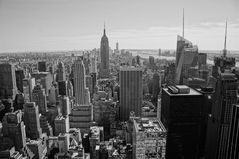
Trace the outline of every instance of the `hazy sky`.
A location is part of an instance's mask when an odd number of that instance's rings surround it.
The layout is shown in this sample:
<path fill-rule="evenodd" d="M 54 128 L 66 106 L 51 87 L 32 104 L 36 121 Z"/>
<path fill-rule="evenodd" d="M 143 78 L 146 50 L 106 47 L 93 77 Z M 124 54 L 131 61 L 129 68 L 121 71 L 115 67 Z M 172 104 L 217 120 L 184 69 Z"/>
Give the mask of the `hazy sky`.
<path fill-rule="evenodd" d="M 213 49 L 220 50 L 223 48 L 225 23 L 226 17 L 228 20 L 228 39 L 227 48 L 230 50 L 239 50 L 239 0 L 143 0 L 0 0 L 0 52 L 25 51 L 69 50 L 82 49 L 91 49 L 100 47 L 100 40 L 103 33 L 104 20 L 106 23 L 106 30 L 111 48 L 115 48 L 115 43 L 119 40 L 120 48 L 149 49 L 176 49 L 176 40 L 177 34 L 182 35 L 182 8 L 185 8 L 185 38 L 198 45 L 200 50 Z"/>

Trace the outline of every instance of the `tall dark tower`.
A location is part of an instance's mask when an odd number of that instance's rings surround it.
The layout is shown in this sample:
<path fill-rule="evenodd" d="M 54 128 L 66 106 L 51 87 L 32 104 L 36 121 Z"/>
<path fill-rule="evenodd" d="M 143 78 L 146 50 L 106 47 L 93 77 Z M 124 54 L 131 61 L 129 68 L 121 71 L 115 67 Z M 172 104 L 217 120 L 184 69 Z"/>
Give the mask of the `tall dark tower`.
<path fill-rule="evenodd" d="M 107 78 L 109 75 L 109 46 L 108 37 L 106 36 L 105 25 L 104 27 L 104 31 L 103 35 L 101 39 L 100 54 L 101 62 L 100 66 L 100 70 L 99 74 L 100 78 Z"/>
<path fill-rule="evenodd" d="M 230 123 L 233 117 L 233 105 L 237 103 L 238 95 L 238 80 L 236 76 L 233 72 L 232 68 L 235 67 L 235 58 L 227 57 L 226 43 L 227 31 L 227 24 L 226 22 L 225 37 L 223 55 L 220 57 L 214 57 L 214 63 L 213 70 L 212 74 L 216 81 L 215 91 L 212 97 L 213 103 L 212 108 L 212 112 L 208 118 L 208 125 L 205 156 L 206 159 L 216 159 L 233 158 L 227 156 L 228 154 L 227 143 L 229 138 L 230 132 Z"/>

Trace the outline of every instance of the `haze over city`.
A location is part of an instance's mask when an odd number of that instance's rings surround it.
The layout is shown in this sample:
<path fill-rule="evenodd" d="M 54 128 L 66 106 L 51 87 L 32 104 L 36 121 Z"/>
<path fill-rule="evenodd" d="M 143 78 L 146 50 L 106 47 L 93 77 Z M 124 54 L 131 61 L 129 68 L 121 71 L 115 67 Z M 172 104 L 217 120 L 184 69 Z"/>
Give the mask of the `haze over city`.
<path fill-rule="evenodd" d="M 80 50 L 97 48 L 100 46 L 99 39 L 101 37 L 103 28 L 105 21 L 107 34 L 110 38 L 109 46 L 113 49 L 115 48 L 115 43 L 119 41 L 121 49 L 175 49 L 177 34 L 182 35 L 182 15 L 183 7 L 185 10 L 185 38 L 198 45 L 200 50 L 218 50 L 223 49 L 225 21 L 228 20 L 228 29 L 227 50 L 239 50 L 238 40 L 239 42 L 239 4 L 238 0 L 183 0 L 179 1 L 175 0 L 164 1 L 160 0 L 134 0 L 130 1 L 124 0 L 119 0 L 115 1 L 109 0 L 94 1 L 80 0 L 53 0 L 49 1 L 45 0 L 0 0 L 0 53 L 9 52 L 34 51 L 74 50 Z"/>

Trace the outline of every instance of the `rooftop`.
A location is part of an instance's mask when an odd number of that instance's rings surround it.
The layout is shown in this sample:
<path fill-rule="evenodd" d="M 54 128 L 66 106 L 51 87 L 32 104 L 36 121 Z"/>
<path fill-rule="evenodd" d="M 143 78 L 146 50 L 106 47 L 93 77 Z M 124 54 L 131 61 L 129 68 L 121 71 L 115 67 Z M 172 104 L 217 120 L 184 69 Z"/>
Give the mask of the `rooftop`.
<path fill-rule="evenodd" d="M 164 126 L 163 125 L 160 120 L 156 119 L 148 118 L 135 118 L 134 121 L 134 125 L 137 132 L 141 131 L 148 132 L 166 132 L 166 130 Z"/>
<path fill-rule="evenodd" d="M 202 95 L 201 93 L 185 85 L 175 85 L 177 86 L 173 86 L 166 88 L 163 89 L 165 92 L 171 96 L 185 96 L 198 95 Z"/>
<path fill-rule="evenodd" d="M 97 139 L 100 135 L 100 127 L 94 126 L 92 127 L 90 127 L 91 133 L 91 137 L 96 137 Z"/>
<path fill-rule="evenodd" d="M 125 67 L 120 67 L 120 71 L 142 71 L 142 68 L 130 66 L 123 66 Z"/>

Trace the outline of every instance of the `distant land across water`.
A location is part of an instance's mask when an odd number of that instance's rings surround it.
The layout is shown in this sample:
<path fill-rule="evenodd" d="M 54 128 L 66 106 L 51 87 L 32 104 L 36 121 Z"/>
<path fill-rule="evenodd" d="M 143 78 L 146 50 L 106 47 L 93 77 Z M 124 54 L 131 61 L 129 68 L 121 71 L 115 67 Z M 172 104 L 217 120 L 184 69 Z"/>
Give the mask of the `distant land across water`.
<path fill-rule="evenodd" d="M 148 58 L 150 56 L 154 56 L 152 57 L 157 58 L 171 60 L 175 60 L 176 57 L 175 56 L 175 50 L 160 50 L 163 52 L 168 51 L 171 53 L 167 55 L 163 55 L 159 56 L 159 50 L 154 50 L 146 49 L 142 50 L 136 49 L 124 49 L 130 52 L 134 56 L 138 55 L 143 58 Z M 215 56 L 220 56 L 222 55 L 222 51 L 220 50 L 199 50 L 199 53 L 207 53 L 207 63 L 211 65 L 215 64 L 213 60 Z M 227 56 L 231 57 L 235 57 L 236 59 L 236 67 L 239 67 L 239 51 L 235 50 L 237 51 L 228 51 Z"/>
<path fill-rule="evenodd" d="M 159 57 L 159 50 L 157 49 L 120 49 L 122 50 L 129 51 L 134 56 L 138 55 L 143 58 L 148 58 L 149 56 L 153 56 L 154 58 L 158 58 L 170 60 L 175 60 L 175 50 L 173 49 L 161 49 L 161 53 L 164 54 Z M 32 51 L 20 52 L 16 52 L 0 53 L 0 57 L 1 55 L 12 54 L 19 54 L 17 55 L 24 54 L 29 54 L 27 53 L 36 54 L 45 54 L 43 53 L 50 54 L 64 54 L 68 55 L 75 54 L 76 56 L 81 55 L 82 55 L 83 52 L 92 51 L 90 50 L 68 50 L 70 51 L 64 50 L 60 50 L 58 51 Z M 212 65 L 214 64 L 213 59 L 216 56 L 221 56 L 222 54 L 222 50 L 199 50 L 199 53 L 207 53 L 207 63 Z M 236 58 L 236 67 L 239 67 L 239 50 L 228 50 L 227 56 Z M 167 52 L 168 54 L 166 55 L 165 53 Z"/>

